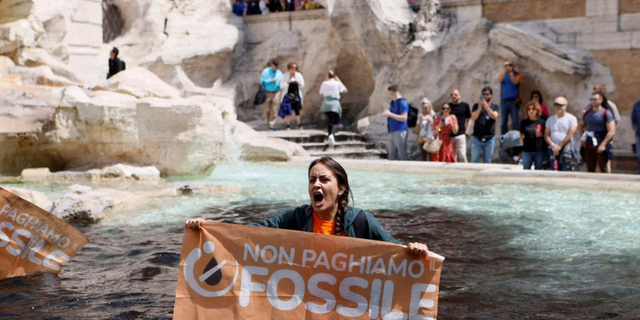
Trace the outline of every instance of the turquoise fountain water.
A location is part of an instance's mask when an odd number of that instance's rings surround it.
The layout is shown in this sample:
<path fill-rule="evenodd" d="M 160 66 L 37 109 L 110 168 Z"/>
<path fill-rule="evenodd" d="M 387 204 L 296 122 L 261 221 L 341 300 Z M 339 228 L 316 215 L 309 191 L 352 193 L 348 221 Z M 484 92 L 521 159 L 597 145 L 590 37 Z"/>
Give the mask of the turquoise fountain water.
<path fill-rule="evenodd" d="M 472 180 L 469 173 L 409 173 L 383 172 L 347 167 L 356 206 L 376 214 L 391 233 L 405 241 L 424 241 L 436 252 L 446 256 L 441 290 L 440 319 L 455 319 L 467 316 L 493 319 L 540 318 L 584 319 L 598 316 L 618 318 L 640 317 L 640 281 L 636 274 L 640 264 L 640 197 L 632 192 L 599 190 L 596 185 L 578 186 L 574 188 L 482 183 Z M 308 202 L 306 165 L 295 163 L 272 163 L 250 164 L 240 162 L 220 166 L 206 179 L 170 178 L 167 183 L 209 183 L 227 186 L 236 191 L 211 195 L 169 196 L 146 199 L 142 209 L 115 211 L 111 218 L 96 225 L 81 228 L 94 242 L 64 269 L 60 287 L 72 286 L 82 296 L 91 291 L 90 308 L 68 307 L 70 314 L 99 314 L 105 305 L 116 306 L 115 314 L 128 314 L 133 311 L 160 318 L 170 317 L 183 223 L 187 218 L 201 216 L 216 220 L 228 219 L 243 222 L 245 218 L 255 220 Z M 81 269 L 93 264 L 95 259 L 110 267 L 103 271 L 105 279 L 120 274 L 131 274 L 120 286 L 104 284 L 102 290 L 85 287 L 88 280 L 74 282 L 73 277 L 83 277 Z M 53 200 L 61 195 L 69 184 L 48 183 L 19 185 L 44 192 Z M 94 184 L 94 188 L 104 187 L 135 191 L 157 189 L 156 185 L 121 183 L 117 184 Z M 103 245 L 121 246 L 121 252 L 104 251 Z M 0 316 L 3 309 L 3 285 L 0 281 Z M 50 310 L 32 301 L 24 309 L 37 305 L 36 310 Z M 145 298 L 156 303 L 154 307 L 146 307 Z M 113 298 L 105 298 L 105 291 L 112 291 Z M 36 293 L 37 302 L 46 299 Z M 59 302 L 47 302 L 63 309 Z M 23 291 L 23 284 L 12 284 Z M 133 289 L 128 286 L 144 281 Z M 21 312 L 19 307 L 15 314 L 29 315 Z"/>

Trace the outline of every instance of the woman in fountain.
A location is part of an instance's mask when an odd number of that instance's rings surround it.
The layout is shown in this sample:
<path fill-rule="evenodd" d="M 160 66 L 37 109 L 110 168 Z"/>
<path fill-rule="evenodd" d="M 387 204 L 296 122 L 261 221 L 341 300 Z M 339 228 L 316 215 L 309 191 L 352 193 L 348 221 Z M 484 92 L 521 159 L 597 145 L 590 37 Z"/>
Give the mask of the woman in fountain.
<path fill-rule="evenodd" d="M 291 105 L 292 112 L 295 112 L 296 123 L 299 130 L 301 127 L 300 111 L 303 105 L 303 89 L 305 86 L 305 81 L 303 76 L 298 70 L 298 64 L 295 62 L 289 62 L 287 65 L 288 72 L 283 75 L 280 86 L 283 93 L 284 91 L 283 100 L 285 95 L 288 98 Z M 287 125 L 287 130 L 290 130 L 291 115 L 288 115 L 284 118 Z"/>
<path fill-rule="evenodd" d="M 330 70 L 328 74 L 328 79 L 321 84 L 319 93 L 324 96 L 324 99 L 319 112 L 326 115 L 328 120 L 328 140 L 331 145 L 335 145 L 334 130 L 334 126 L 337 125 L 341 116 L 342 110 L 340 102 L 340 94 L 348 92 L 347 89 L 333 70 Z"/>
<path fill-rule="evenodd" d="M 442 142 L 440 150 L 432 155 L 432 161 L 437 162 L 455 162 L 455 155 L 452 144 L 451 135 L 457 133 L 459 128 L 458 124 L 458 120 L 455 115 L 451 114 L 451 108 L 448 104 L 444 104 L 442 108 L 441 116 L 437 116 L 434 121 L 434 127 L 436 134 Z"/>
<path fill-rule="evenodd" d="M 308 171 L 308 192 L 311 204 L 298 207 L 253 225 L 275 228 L 304 231 L 322 234 L 343 236 L 375 240 L 401 244 L 383 228 L 378 220 L 370 214 L 360 209 L 348 206 L 351 191 L 348 180 L 347 173 L 341 165 L 330 157 L 322 157 L 311 162 Z M 417 255 L 424 255 L 428 253 L 428 249 L 425 244 L 417 243 L 409 243 L 407 247 L 409 251 Z M 188 228 L 198 230 L 204 218 L 189 219 L 184 225 Z"/>

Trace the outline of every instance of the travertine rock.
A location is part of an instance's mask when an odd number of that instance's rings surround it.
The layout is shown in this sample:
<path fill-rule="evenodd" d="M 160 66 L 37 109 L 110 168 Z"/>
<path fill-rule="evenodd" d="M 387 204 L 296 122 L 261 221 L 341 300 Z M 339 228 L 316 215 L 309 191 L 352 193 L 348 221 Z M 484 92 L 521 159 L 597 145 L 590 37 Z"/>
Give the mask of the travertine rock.
<path fill-rule="evenodd" d="M 155 97 L 168 99 L 173 98 L 179 98 L 180 94 L 178 90 L 170 86 L 157 77 L 155 74 L 146 69 L 139 67 L 133 67 L 120 72 L 94 88 L 97 90 L 106 90 L 133 95 L 138 98 Z"/>
<path fill-rule="evenodd" d="M 90 187 L 75 184 L 71 186 L 67 192 L 59 199 L 54 202 L 51 209 L 51 213 L 68 222 L 73 222 L 90 223 L 97 222 L 104 219 L 115 204 L 114 199 L 110 196 L 100 192 L 94 191 Z"/>
<path fill-rule="evenodd" d="M 0 86 L 9 94 L 1 97 L 16 97 L 11 102 L 12 108 L 7 115 L 0 114 L 0 120 L 7 123 L 16 122 L 12 117 L 22 114 L 25 122 L 23 126 L 16 128 L 3 127 L 0 134 L 0 174 L 15 175 L 25 168 L 46 167 L 54 172 L 82 166 L 97 167 L 117 163 L 127 163 L 139 166 L 153 165 L 165 175 L 209 175 L 217 162 L 228 159 L 231 153 L 237 153 L 237 157 L 252 160 L 286 160 L 295 155 L 307 154 L 293 143 L 267 138 L 236 121 L 232 103 L 224 97 L 195 96 L 185 99 L 137 98 L 131 95 L 104 91 L 86 91 L 77 87 L 59 88 L 55 99 L 51 99 L 52 90 L 37 91 L 41 87 L 21 86 Z M 93 178 L 92 172 L 75 174 L 80 178 Z M 25 92 L 30 94 L 29 100 L 24 101 Z M 102 175 L 96 173 L 97 179 Z"/>

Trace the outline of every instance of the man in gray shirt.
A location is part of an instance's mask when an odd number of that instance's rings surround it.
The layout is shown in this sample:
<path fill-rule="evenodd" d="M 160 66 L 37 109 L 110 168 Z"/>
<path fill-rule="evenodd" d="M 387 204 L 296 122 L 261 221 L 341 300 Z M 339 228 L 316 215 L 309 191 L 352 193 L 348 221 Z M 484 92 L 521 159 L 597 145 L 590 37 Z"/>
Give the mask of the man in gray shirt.
<path fill-rule="evenodd" d="M 545 140 L 553 153 L 555 161 L 558 161 L 558 171 L 571 171 L 572 167 L 570 163 L 563 163 L 561 156 L 564 148 L 568 146 L 571 142 L 577 129 L 578 123 L 577 118 L 566 111 L 568 104 L 566 97 L 558 97 L 554 102 L 554 107 L 556 114 L 547 119 L 545 133 Z"/>
<path fill-rule="evenodd" d="M 621 116 L 620 115 L 617 107 L 616 104 L 611 101 L 607 95 L 605 85 L 600 83 L 594 85 L 592 92 L 592 94 L 597 93 L 607 96 L 607 100 L 608 104 L 611 109 L 616 124 L 621 120 Z M 590 108 L 591 108 L 591 104 L 590 103 L 586 105 L 585 111 Z"/>

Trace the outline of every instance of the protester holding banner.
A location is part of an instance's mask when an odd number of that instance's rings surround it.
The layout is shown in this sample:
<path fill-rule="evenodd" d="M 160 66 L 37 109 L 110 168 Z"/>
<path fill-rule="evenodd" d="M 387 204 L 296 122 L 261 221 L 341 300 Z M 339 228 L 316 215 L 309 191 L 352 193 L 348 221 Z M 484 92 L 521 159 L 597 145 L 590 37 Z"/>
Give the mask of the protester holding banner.
<path fill-rule="evenodd" d="M 360 209 L 348 206 L 351 191 L 348 180 L 347 173 L 341 165 L 330 157 L 323 157 L 313 161 L 310 165 L 308 171 L 308 189 L 311 205 L 304 205 L 253 225 L 275 228 L 304 231 L 330 235 L 336 235 L 382 241 L 400 244 L 383 228 L 378 220 L 370 214 Z M 425 244 L 417 243 L 410 243 L 406 246 L 410 252 L 417 255 L 424 255 L 428 253 L 428 249 Z M 198 230 L 205 219 L 198 218 L 189 220 L 184 224 L 188 228 Z"/>

